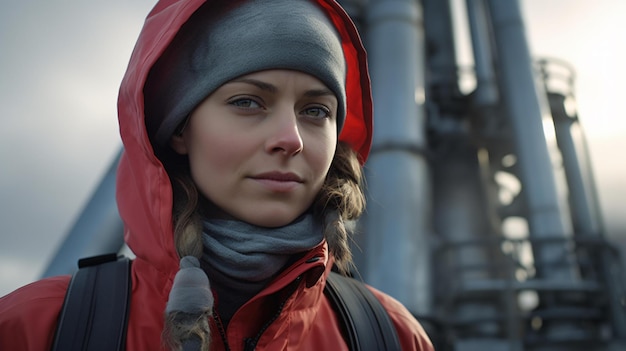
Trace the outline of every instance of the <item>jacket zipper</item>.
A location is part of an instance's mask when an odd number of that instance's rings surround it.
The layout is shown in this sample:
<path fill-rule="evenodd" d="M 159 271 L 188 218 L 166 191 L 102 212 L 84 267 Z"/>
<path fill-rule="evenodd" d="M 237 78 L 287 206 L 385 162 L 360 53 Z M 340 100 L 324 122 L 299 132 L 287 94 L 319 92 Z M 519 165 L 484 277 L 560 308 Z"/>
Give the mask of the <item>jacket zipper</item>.
<path fill-rule="evenodd" d="M 278 307 L 277 311 L 263 326 L 260 330 L 258 334 L 253 338 L 244 338 L 244 351 L 254 351 L 259 340 L 262 335 L 269 327 L 281 314 L 284 308 L 286 303 L 293 294 L 297 289 L 302 278 L 301 276 L 298 276 L 292 284 L 292 288 L 285 298 Z"/>
<path fill-rule="evenodd" d="M 228 341 L 226 337 L 226 333 L 222 322 L 220 317 L 215 309 L 213 309 L 213 317 L 215 321 L 218 328 L 218 330 L 226 351 L 230 351 L 230 347 Z"/>

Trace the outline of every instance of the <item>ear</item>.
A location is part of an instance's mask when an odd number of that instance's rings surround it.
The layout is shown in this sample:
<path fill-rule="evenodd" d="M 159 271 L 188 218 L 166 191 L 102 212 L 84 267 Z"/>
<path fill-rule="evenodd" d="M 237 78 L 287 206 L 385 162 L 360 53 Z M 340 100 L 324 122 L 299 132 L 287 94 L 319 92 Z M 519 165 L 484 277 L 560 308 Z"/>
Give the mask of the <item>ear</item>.
<path fill-rule="evenodd" d="M 176 151 L 178 154 L 185 155 L 188 153 L 187 147 L 183 133 L 177 133 L 172 136 L 170 140 L 170 145 L 174 151 Z"/>

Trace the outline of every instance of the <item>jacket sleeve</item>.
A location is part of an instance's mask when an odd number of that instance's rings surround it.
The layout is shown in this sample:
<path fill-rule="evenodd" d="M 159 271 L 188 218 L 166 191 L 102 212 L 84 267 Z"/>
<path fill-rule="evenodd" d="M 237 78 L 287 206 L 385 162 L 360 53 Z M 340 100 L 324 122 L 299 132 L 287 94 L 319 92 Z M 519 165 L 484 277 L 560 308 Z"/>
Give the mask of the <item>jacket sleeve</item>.
<path fill-rule="evenodd" d="M 0 299 L 0 350 L 25 351 L 47 351 L 51 349 L 58 318 L 69 282 L 71 276 L 60 276 L 41 280 L 25 286 L 5 296 Z"/>
<path fill-rule="evenodd" d="M 401 346 L 403 351 L 434 351 L 432 343 L 422 326 L 405 307 L 398 301 L 392 297 L 370 286 L 368 286 L 385 308 L 396 328 Z"/>

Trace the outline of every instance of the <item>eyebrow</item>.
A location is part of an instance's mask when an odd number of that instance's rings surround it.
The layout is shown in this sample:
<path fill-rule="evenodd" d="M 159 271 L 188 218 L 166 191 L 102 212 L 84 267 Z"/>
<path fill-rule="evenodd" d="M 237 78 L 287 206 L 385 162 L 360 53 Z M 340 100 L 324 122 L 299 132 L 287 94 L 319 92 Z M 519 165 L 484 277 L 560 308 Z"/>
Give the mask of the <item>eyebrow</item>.
<path fill-rule="evenodd" d="M 316 89 L 308 90 L 304 95 L 308 97 L 315 97 L 330 96 L 335 97 L 335 94 L 331 91 L 329 89 L 323 88 L 325 89 Z"/>
<path fill-rule="evenodd" d="M 239 78 L 232 81 L 233 82 L 238 82 L 243 83 L 250 84 L 270 93 L 276 93 L 279 89 L 273 85 L 259 80 L 247 78 Z M 305 96 L 310 97 L 335 96 L 335 94 L 330 90 L 326 88 L 320 89 L 313 89 L 309 90 L 304 93 Z"/>
<path fill-rule="evenodd" d="M 237 82 L 249 84 L 253 85 L 259 88 L 259 89 L 274 93 L 278 91 L 277 87 L 271 84 L 261 81 L 255 79 L 245 78 L 237 78 L 239 79 L 235 79 L 231 82 Z"/>

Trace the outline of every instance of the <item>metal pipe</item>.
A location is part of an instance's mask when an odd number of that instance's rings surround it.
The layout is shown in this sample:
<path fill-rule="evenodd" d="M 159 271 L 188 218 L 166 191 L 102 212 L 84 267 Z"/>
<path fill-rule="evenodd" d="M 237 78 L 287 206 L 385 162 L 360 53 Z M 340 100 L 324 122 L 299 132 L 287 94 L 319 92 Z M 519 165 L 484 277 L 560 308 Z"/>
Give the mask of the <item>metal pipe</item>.
<path fill-rule="evenodd" d="M 486 12 L 486 6 L 483 0 L 467 0 L 466 4 L 469 22 L 475 67 L 476 81 L 477 86 L 472 98 L 474 104 L 477 108 L 490 107 L 497 105 L 499 101 L 499 96 L 496 73 L 495 74 L 493 51 L 491 40 L 492 39 Z"/>
<path fill-rule="evenodd" d="M 556 140 L 563 160 L 563 166 L 567 180 L 569 193 L 569 202 L 574 230 L 577 235 L 594 236 L 602 236 L 603 230 L 598 198 L 585 136 L 576 111 L 567 108 L 568 99 L 574 100 L 574 93 L 575 75 L 574 68 L 564 61 L 556 59 L 543 59 L 538 61 L 543 81 L 543 86 L 547 94 L 550 110 L 554 124 Z"/>
<path fill-rule="evenodd" d="M 428 44 L 427 59 L 427 82 L 428 86 L 427 93 L 427 99 L 442 107 L 442 105 L 451 105 L 454 99 L 458 99 L 461 95 L 459 89 L 459 78 L 455 47 L 450 5 L 448 1 L 434 0 L 422 0 L 422 4 L 424 16 L 424 35 Z"/>
<path fill-rule="evenodd" d="M 368 208 L 365 218 L 365 243 L 367 255 L 363 273 L 366 281 L 398 299 L 411 311 L 420 315 L 428 315 L 432 308 L 431 285 L 431 229 L 430 186 L 427 161 L 422 153 L 426 143 L 424 101 L 425 70 L 424 55 L 424 45 L 421 7 L 416 0 L 393 1 L 379 0 L 369 2 L 366 16 L 367 30 L 366 43 L 368 50 L 374 102 L 375 129 L 371 156 L 366 166 Z"/>
<path fill-rule="evenodd" d="M 438 156 L 433 165 L 434 209 L 434 227 L 437 233 L 442 236 L 451 248 L 445 255 L 437 258 L 441 266 L 452 268 L 443 274 L 447 279 L 438 283 L 444 286 L 456 286 L 461 288 L 460 293 L 477 282 L 485 283 L 496 279 L 492 271 L 493 261 L 504 262 L 498 252 L 487 245 L 477 245 L 481 242 L 489 243 L 493 233 L 487 213 L 489 207 L 486 203 L 484 188 L 481 181 L 476 151 L 470 144 L 448 141 L 449 145 L 455 144 L 447 154 Z M 455 296 L 456 301 L 447 319 L 454 319 L 456 324 L 467 330 L 472 329 L 474 337 L 496 337 L 502 333 L 503 307 L 500 300 L 491 293 L 479 297 Z M 445 289 L 446 294 L 455 289 Z M 476 245 L 462 245 L 471 242 Z"/>
<path fill-rule="evenodd" d="M 570 204 L 574 228 L 577 235 L 594 236 L 602 236 L 602 228 L 598 203 L 595 191 L 593 176 L 582 129 L 576 116 L 569 116 L 565 109 L 565 95 L 548 94 L 554 121 L 556 137 L 563 160 L 563 164 L 568 184 Z"/>

